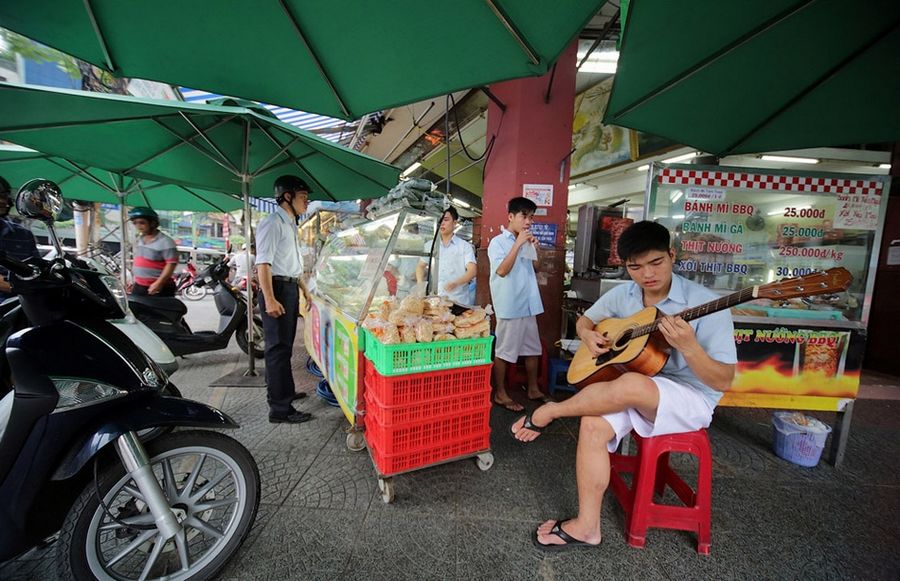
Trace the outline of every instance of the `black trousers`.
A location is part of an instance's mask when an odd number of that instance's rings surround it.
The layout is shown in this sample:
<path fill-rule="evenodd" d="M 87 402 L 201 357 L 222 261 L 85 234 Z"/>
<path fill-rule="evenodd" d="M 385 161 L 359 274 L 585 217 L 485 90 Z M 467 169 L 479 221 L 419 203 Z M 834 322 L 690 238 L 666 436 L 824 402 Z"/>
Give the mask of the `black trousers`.
<path fill-rule="evenodd" d="M 176 293 L 176 287 L 174 281 L 167 283 L 161 287 L 159 293 L 156 295 L 149 295 L 148 291 L 150 287 L 134 283 L 132 287 L 131 294 L 135 295 L 167 297 L 174 297 Z"/>
<path fill-rule="evenodd" d="M 292 372 L 291 359 L 298 321 L 299 301 L 299 287 L 296 281 L 292 282 L 272 279 L 273 293 L 286 312 L 279 317 L 273 318 L 266 313 L 265 299 L 261 293 L 259 298 L 265 341 L 265 370 L 267 389 L 267 398 L 271 415 L 283 415 L 291 412 L 295 388 Z"/>

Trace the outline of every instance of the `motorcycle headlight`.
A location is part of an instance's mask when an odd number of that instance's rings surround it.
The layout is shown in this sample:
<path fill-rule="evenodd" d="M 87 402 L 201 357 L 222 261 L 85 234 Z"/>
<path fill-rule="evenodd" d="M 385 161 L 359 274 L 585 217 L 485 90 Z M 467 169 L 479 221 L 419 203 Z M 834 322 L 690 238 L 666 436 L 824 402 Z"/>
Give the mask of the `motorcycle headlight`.
<path fill-rule="evenodd" d="M 124 396 L 127 392 L 111 385 L 83 379 L 63 378 L 51 378 L 59 394 L 59 400 L 54 412 L 65 411 L 94 404 L 102 400 Z"/>
<path fill-rule="evenodd" d="M 116 301 L 124 316 L 126 317 L 129 315 L 128 298 L 125 288 L 119 278 L 111 275 L 100 276 L 102 281 Z"/>

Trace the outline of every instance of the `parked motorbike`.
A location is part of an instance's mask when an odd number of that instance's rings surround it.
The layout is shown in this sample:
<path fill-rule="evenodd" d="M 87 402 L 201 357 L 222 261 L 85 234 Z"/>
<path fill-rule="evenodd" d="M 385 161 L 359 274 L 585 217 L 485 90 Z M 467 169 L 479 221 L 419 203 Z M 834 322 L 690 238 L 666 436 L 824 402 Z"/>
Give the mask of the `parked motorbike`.
<path fill-rule="evenodd" d="M 0 397 L 0 562 L 12 558 L 59 530 L 56 546 L 57 576 L 62 579 L 208 579 L 214 577 L 244 542 L 258 510 L 260 487 L 258 467 L 249 452 L 237 441 L 221 433 L 198 430 L 180 431 L 157 438 L 144 447 L 135 432 L 161 426 L 236 428 L 237 424 L 221 411 L 197 402 L 160 395 L 169 382 L 167 375 L 107 319 L 122 317 L 125 309 L 123 298 L 115 295 L 102 274 L 64 259 L 15 261 L 0 252 L 0 263 L 11 271 L 24 314 L 34 326 L 13 334 L 5 349 L 15 382 L 14 390 Z M 54 245 L 59 245 L 51 225 L 62 201 L 57 185 L 44 179 L 22 185 L 16 201 L 20 214 L 48 222 Z"/>
<path fill-rule="evenodd" d="M 122 301 L 125 306 L 124 317 L 109 321 L 129 337 L 134 343 L 148 354 L 169 376 L 178 369 L 178 362 L 174 354 L 162 340 L 145 325 L 134 317 L 127 305 L 127 301 Z M 125 298 L 126 291 L 117 275 L 118 268 L 112 269 L 115 265 L 114 260 L 99 251 L 82 257 L 77 257 L 64 251 L 60 253 L 54 248 L 42 256 L 49 261 L 64 255 L 66 260 L 75 264 L 80 268 L 92 268 L 104 276 L 104 280 L 115 296 Z M 12 297 L 0 305 L 0 345 L 5 345 L 7 339 L 12 333 L 27 326 L 24 316 L 16 316 L 20 311 L 18 297 Z"/>
<path fill-rule="evenodd" d="M 185 269 L 175 278 L 176 291 L 176 295 L 185 299 L 194 301 L 199 300 L 206 296 L 208 289 L 204 286 L 200 286 L 193 284 L 196 280 L 197 272 L 196 268 L 192 262 L 188 262 Z"/>
<path fill-rule="evenodd" d="M 223 257 L 199 273 L 191 285 L 213 289 L 215 302 L 220 318 L 219 331 L 192 331 L 184 318 L 188 307 L 176 298 L 136 295 L 129 295 L 128 300 L 130 308 L 137 318 L 145 324 L 164 341 L 174 354 L 181 355 L 218 350 L 227 347 L 233 333 L 241 350 L 247 353 L 252 339 L 255 358 L 263 357 L 264 341 L 261 318 L 254 317 L 251 339 L 248 332 L 246 302 L 245 295 L 227 281 L 229 270 L 227 259 Z"/>

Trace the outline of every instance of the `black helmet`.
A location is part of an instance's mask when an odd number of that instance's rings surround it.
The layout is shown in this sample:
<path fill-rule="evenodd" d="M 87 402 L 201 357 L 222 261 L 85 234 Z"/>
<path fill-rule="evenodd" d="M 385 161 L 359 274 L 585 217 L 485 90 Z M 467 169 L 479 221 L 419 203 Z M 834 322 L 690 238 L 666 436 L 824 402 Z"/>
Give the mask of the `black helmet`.
<path fill-rule="evenodd" d="M 274 186 L 274 194 L 276 199 L 282 198 L 283 194 L 287 193 L 291 193 L 299 191 L 311 192 L 311 190 L 305 181 L 299 177 L 292 175 L 283 175 L 276 179 Z"/>
<path fill-rule="evenodd" d="M 11 194 L 11 185 L 4 177 L 0 176 L 0 194 Z"/>
<path fill-rule="evenodd" d="M 140 218 L 159 221 L 159 217 L 157 213 L 151 208 L 147 207 L 133 207 L 128 213 L 129 220 L 133 220 L 137 218 Z"/>

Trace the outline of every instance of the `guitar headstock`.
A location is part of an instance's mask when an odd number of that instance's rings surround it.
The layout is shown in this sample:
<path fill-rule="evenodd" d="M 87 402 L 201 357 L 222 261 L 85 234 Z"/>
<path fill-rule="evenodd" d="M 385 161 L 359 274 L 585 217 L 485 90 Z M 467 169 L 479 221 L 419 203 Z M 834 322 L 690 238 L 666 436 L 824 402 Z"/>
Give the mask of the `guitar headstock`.
<path fill-rule="evenodd" d="M 842 267 L 837 267 L 826 270 L 799 277 L 786 279 L 759 286 L 756 298 L 779 299 L 784 299 L 822 294 L 834 293 L 847 290 L 854 278 L 847 269 Z"/>

